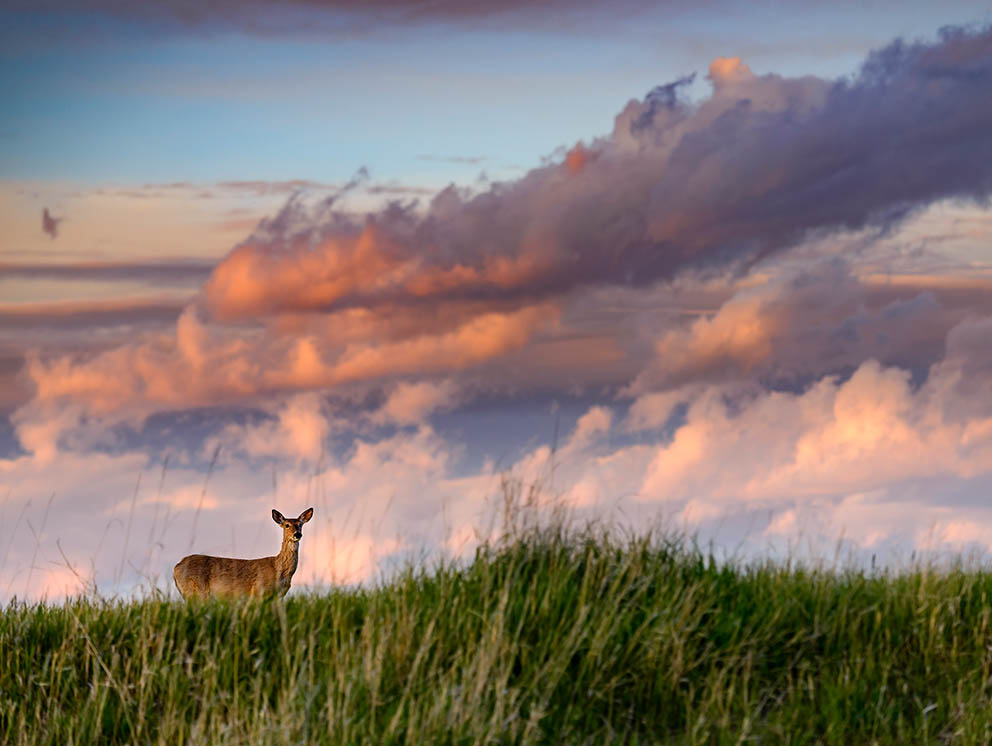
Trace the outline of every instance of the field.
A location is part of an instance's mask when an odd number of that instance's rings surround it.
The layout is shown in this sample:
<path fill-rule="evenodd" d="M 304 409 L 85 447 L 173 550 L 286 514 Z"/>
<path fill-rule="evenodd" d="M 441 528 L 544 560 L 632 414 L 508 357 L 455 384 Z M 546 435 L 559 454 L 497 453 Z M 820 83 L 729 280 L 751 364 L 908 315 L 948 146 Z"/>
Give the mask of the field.
<path fill-rule="evenodd" d="M 0 613 L 0 740 L 5 744 L 503 744 L 739 744 L 986 744 L 992 742 L 992 638 L 989 627 L 992 574 L 960 568 L 933 572 L 924 567 L 898 573 L 718 563 L 680 539 L 661 536 L 621 537 L 591 528 L 570 531 L 560 527 L 529 528 L 478 551 L 471 562 L 415 568 L 372 587 L 260 602 L 187 604 L 162 599 L 122 602 L 79 600 L 59 606 L 13 604 Z"/>

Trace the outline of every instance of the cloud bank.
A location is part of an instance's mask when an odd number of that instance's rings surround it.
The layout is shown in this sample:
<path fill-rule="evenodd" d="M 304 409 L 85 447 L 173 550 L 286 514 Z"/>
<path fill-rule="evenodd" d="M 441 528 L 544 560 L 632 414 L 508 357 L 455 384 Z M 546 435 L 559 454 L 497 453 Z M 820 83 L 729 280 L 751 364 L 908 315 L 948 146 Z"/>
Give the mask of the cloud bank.
<path fill-rule="evenodd" d="M 310 207 L 297 195 L 213 268 L 198 300 L 181 315 L 173 335 L 159 335 L 85 359 L 30 358 L 27 369 L 41 400 L 69 399 L 100 410 L 186 406 L 296 390 L 314 390 L 473 370 L 518 356 L 519 384 L 525 386 L 539 345 L 565 352 L 570 338 L 590 332 L 568 323 L 597 291 L 615 300 L 677 286 L 681 278 L 743 276 L 750 267 L 807 241 L 833 235 L 883 235 L 935 201 L 962 199 L 983 203 L 992 188 L 992 101 L 983 94 L 992 80 L 992 30 L 952 29 L 930 44 L 897 42 L 871 54 L 856 76 L 840 81 L 755 75 L 739 60 L 719 59 L 711 67 L 712 96 L 694 104 L 680 95 L 688 78 L 657 88 L 619 113 L 611 135 L 574 146 L 564 157 L 476 195 L 450 186 L 424 205 L 396 202 L 359 218 L 338 208 L 338 193 Z M 657 341 L 623 326 L 592 342 L 628 372 L 650 346 L 667 362 L 638 380 L 679 381 L 713 367 L 772 375 L 811 375 L 858 365 L 868 354 L 911 365 L 917 336 L 925 336 L 930 362 L 956 314 L 939 314 L 930 299 L 892 298 L 907 305 L 847 312 L 860 292 L 857 280 L 840 278 L 824 289 L 799 278 L 782 302 L 743 298 L 689 330 L 669 329 Z M 763 363 L 789 334 L 775 328 L 794 312 L 808 314 L 817 336 L 808 337 L 809 323 L 791 339 L 792 359 L 777 371 Z M 133 268 L 94 267 L 92 271 L 127 271 Z M 929 332 L 912 324 L 925 316 Z"/>
<path fill-rule="evenodd" d="M 296 195 L 213 267 L 178 263 L 173 280 L 207 276 L 192 302 L 3 306 L 0 324 L 23 335 L 60 326 L 69 311 L 118 330 L 59 350 L 35 348 L 16 377 L 31 394 L 8 420 L 19 449 L 0 458 L 0 473 L 18 495 L 0 504 L 39 523 L 40 495 L 56 490 L 61 526 L 85 525 L 89 536 L 109 525 L 108 553 L 166 577 L 169 553 L 134 556 L 123 528 L 135 520 L 152 548 L 194 534 L 206 552 L 253 554 L 265 541 L 245 541 L 277 500 L 290 511 L 319 502 L 308 575 L 313 582 L 369 579 L 380 565 L 426 546 L 461 551 L 478 539 L 481 513 L 505 466 L 526 480 L 554 472 L 557 490 L 579 512 L 615 511 L 638 526 L 658 515 L 757 552 L 811 535 L 828 542 L 844 532 L 852 551 L 889 553 L 933 546 L 992 551 L 992 516 L 982 502 L 992 483 L 992 261 L 980 259 L 992 240 L 988 208 L 992 171 L 992 29 L 951 29 L 929 44 L 894 43 L 870 55 L 856 75 L 839 81 L 754 74 L 739 58 L 719 58 L 709 67 L 710 97 L 688 101 L 684 77 L 624 106 L 609 135 L 574 144 L 520 178 L 475 192 L 450 186 L 425 203 L 395 201 L 361 216 L 344 209 L 340 192 L 311 203 Z M 583 400 L 583 408 L 562 430 L 558 448 L 522 437 L 511 451 L 493 446 L 506 426 L 503 405 L 526 398 L 543 403 Z M 29 533 L 12 531 L 11 567 L 0 568 L 0 592 L 31 592 Z M 87 267 L 91 276 L 154 279 L 158 266 L 128 263 Z M 165 486 L 133 488 L 135 475 L 158 471 L 168 453 L 171 476 Z M 67 577 L 58 567 L 39 565 L 39 577 L 53 594 Z M 122 581 L 104 563 L 84 576 L 103 585 Z M 40 267 L 0 269 L 1 273 L 57 280 Z M 77 539 L 69 555 L 79 566 L 92 548 Z M 942 213 L 967 203 L 966 223 Z M 43 561 L 58 563 L 48 543 Z"/>
<path fill-rule="evenodd" d="M 744 266 L 797 244 L 812 233 L 866 228 L 889 229 L 914 211 L 941 199 L 987 200 L 992 186 L 992 104 L 985 94 L 992 79 L 992 30 L 945 30 L 937 44 L 893 44 L 872 54 L 853 79 L 836 81 L 754 74 L 738 60 L 717 60 L 710 69 L 713 95 L 696 105 L 681 99 L 680 90 L 689 78 L 657 88 L 619 113 L 611 135 L 574 147 L 564 158 L 475 196 L 450 188 L 437 195 L 424 212 L 396 203 L 356 221 L 338 213 L 284 215 L 236 249 L 217 268 L 204 289 L 211 312 L 224 320 L 285 312 L 442 302 L 468 298 L 544 299 L 590 285 L 642 286 L 672 277 L 688 268 Z"/>

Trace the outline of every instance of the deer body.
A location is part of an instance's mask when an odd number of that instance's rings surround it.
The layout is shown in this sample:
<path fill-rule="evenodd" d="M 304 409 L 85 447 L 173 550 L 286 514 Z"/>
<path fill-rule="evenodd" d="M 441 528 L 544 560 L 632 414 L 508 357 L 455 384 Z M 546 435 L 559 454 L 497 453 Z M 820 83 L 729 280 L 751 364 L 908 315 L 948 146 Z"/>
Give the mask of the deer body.
<path fill-rule="evenodd" d="M 179 591 L 186 600 L 196 597 L 204 598 L 218 596 L 228 597 L 251 596 L 258 597 L 271 595 L 284 596 L 291 586 L 291 579 L 298 566 L 299 556 L 299 542 L 302 536 L 302 524 L 310 520 L 314 510 L 310 508 L 302 513 L 297 519 L 288 519 L 276 510 L 272 511 L 273 520 L 283 528 L 283 538 L 281 550 L 278 555 L 254 559 L 237 559 L 196 554 L 185 557 L 174 568 L 174 580 Z"/>

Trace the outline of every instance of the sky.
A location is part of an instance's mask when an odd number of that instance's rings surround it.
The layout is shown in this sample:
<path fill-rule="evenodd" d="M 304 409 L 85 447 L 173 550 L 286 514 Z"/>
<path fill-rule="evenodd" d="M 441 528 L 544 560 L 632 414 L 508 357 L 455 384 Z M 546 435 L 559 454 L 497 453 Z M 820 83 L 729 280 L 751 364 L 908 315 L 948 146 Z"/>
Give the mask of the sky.
<path fill-rule="evenodd" d="M 295 516 L 313 505 L 293 591 L 375 581 L 408 562 L 464 558 L 499 530 L 495 521 L 507 492 L 624 530 L 680 531 L 727 560 L 795 559 L 904 566 L 918 557 L 987 559 L 992 552 L 992 8 L 987 2 L 580 2 L 528 3 L 310 0 L 233 2 L 12 1 L 0 14 L 0 600 L 172 593 L 171 567 L 188 552 L 250 557 L 276 553 L 280 539 L 269 510 Z"/>

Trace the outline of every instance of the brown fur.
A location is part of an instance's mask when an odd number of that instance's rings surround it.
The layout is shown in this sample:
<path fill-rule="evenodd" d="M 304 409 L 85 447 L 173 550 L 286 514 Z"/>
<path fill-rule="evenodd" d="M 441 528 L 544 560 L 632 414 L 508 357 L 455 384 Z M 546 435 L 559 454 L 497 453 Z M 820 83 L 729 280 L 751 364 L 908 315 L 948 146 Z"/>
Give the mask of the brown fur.
<path fill-rule="evenodd" d="M 299 542 L 302 536 L 302 524 L 310 520 L 314 508 L 309 508 L 296 519 L 288 519 L 273 508 L 272 519 L 284 529 L 281 551 L 275 556 L 256 559 L 236 559 L 196 554 L 185 557 L 174 568 L 174 580 L 180 593 L 187 601 L 195 597 L 205 598 L 214 596 L 233 597 L 249 596 L 258 597 L 273 595 L 284 596 L 290 587 L 292 577 L 298 567 L 299 553 Z"/>

